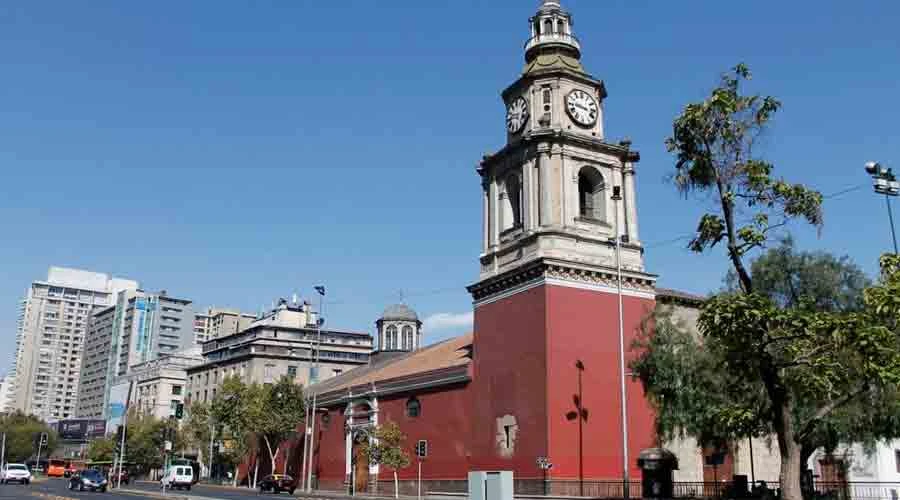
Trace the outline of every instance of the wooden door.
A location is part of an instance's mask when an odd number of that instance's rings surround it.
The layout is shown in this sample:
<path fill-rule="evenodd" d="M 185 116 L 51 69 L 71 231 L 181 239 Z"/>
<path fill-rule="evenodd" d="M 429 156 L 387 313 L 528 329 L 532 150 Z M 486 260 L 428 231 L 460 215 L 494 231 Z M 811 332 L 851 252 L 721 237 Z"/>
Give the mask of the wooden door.
<path fill-rule="evenodd" d="M 368 460 L 359 442 L 354 442 L 353 454 L 354 458 L 353 470 L 354 474 L 354 492 L 358 494 L 367 493 L 368 491 L 369 473 L 369 465 Z"/>

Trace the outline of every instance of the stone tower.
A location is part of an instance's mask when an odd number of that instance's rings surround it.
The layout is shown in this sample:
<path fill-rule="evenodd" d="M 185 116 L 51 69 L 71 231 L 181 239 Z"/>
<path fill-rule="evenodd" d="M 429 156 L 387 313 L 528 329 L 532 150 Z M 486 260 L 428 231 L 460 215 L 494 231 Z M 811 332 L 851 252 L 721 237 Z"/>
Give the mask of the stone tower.
<path fill-rule="evenodd" d="M 381 317 L 375 322 L 378 333 L 380 351 L 413 351 L 421 347 L 422 335 L 422 324 L 415 311 L 405 304 L 400 303 L 388 306 L 384 311 Z"/>
<path fill-rule="evenodd" d="M 553 479 L 614 479 L 623 477 L 622 454 L 619 337 L 619 298 L 616 238 L 620 241 L 621 284 L 625 345 L 628 350 L 641 322 L 654 306 L 654 276 L 645 272 L 636 211 L 635 167 L 640 155 L 626 142 L 612 143 L 605 141 L 603 105 L 607 95 L 603 81 L 589 74 L 581 63 L 582 45 L 575 35 L 573 17 L 555 0 L 544 0 L 529 22 L 530 37 L 525 46 L 525 65 L 521 76 L 501 93 L 506 109 L 506 145 L 496 153 L 485 156 L 478 167 L 483 189 L 483 236 L 479 281 L 468 288 L 475 303 L 474 421 L 481 424 L 475 429 L 472 467 L 516 471 L 516 478 L 542 478 L 534 458 L 547 457 L 553 462 Z M 631 456 L 652 443 L 652 414 L 638 383 L 629 380 L 626 387 Z"/>

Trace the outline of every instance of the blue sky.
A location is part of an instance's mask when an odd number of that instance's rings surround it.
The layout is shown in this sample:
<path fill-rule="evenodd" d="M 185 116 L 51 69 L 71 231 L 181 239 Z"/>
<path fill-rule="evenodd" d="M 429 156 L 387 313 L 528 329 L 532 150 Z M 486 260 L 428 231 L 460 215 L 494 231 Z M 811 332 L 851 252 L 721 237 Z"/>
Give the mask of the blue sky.
<path fill-rule="evenodd" d="M 498 93 L 520 73 L 528 20 L 539 2 L 522 0 L 283 2 L 5 2 L 0 9 L 0 266 L 0 364 L 5 367 L 14 346 L 16 303 L 32 280 L 42 278 L 51 264 L 113 273 L 206 305 L 227 305 L 255 311 L 279 296 L 312 295 L 311 285 L 324 282 L 329 287 L 329 325 L 370 332 L 381 309 L 404 289 L 409 304 L 430 320 L 429 341 L 465 331 L 471 304 L 463 286 L 475 281 L 480 240 L 480 186 L 473 167 L 484 152 L 499 149 L 504 139 L 504 110 Z M 673 239 L 690 233 L 704 204 L 681 200 L 665 179 L 674 166 L 662 143 L 680 107 L 707 94 L 720 72 L 743 60 L 755 74 L 751 90 L 778 96 L 785 104 L 766 143 L 766 155 L 787 179 L 807 182 L 827 194 L 863 186 L 827 201 L 825 229 L 794 228 L 801 246 L 848 254 L 872 273 L 879 253 L 891 245 L 883 200 L 871 193 L 861 164 L 873 158 L 900 169 L 900 101 L 896 93 L 900 79 L 900 3 L 823 1 L 739 3 L 564 0 L 574 15 L 587 69 L 607 83 L 606 128 L 610 141 L 629 136 L 642 154 L 637 181 L 641 235 L 647 246 L 647 268 L 660 275 L 660 285 L 702 293 L 718 287 L 726 267 L 721 251 L 695 256 Z"/>

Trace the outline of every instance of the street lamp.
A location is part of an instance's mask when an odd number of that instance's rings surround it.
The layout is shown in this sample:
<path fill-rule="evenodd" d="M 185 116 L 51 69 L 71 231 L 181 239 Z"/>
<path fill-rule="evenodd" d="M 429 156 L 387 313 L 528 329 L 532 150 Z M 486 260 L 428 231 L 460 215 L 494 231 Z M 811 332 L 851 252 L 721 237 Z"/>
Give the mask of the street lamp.
<path fill-rule="evenodd" d="M 886 204 L 888 213 L 894 249 L 894 253 L 898 254 L 898 247 L 896 235 L 894 227 L 890 198 L 900 195 L 900 184 L 893 173 L 891 168 L 884 168 L 879 162 L 870 161 L 865 164 L 865 170 L 873 179 L 873 185 L 875 193 L 885 195 Z"/>
<path fill-rule="evenodd" d="M 621 244 L 623 240 L 627 241 L 627 235 L 620 234 L 619 219 L 619 204 L 622 200 L 621 186 L 612 186 L 612 198 L 614 209 L 614 239 L 617 280 L 618 316 L 619 358 L 621 413 L 622 450 L 623 458 L 623 495 L 626 500 L 630 498 L 629 488 L 630 484 L 629 469 L 627 405 L 625 359 L 625 347 L 623 315 L 622 271 L 621 258 Z"/>

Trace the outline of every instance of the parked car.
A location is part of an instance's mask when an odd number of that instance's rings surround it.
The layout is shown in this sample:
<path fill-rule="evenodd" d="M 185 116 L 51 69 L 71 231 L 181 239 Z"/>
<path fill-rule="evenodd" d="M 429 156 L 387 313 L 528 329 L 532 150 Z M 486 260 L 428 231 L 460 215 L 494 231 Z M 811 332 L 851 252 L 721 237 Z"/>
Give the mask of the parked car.
<path fill-rule="evenodd" d="M 0 484 L 6 484 L 14 482 L 27 485 L 32 481 L 32 476 L 26 465 L 14 463 L 6 463 L 0 471 Z"/>
<path fill-rule="evenodd" d="M 130 475 L 128 470 L 123 468 L 120 473 L 122 485 L 128 485 L 130 481 Z M 109 482 L 114 485 L 118 485 L 119 481 L 117 478 L 117 474 L 118 470 L 113 470 L 111 469 L 108 474 L 109 478 Z"/>
<path fill-rule="evenodd" d="M 260 493 L 269 492 L 277 494 L 283 491 L 293 495 L 298 483 L 292 476 L 288 475 L 274 474 L 276 475 L 268 475 L 261 480 L 258 485 Z"/>
<path fill-rule="evenodd" d="M 160 481 L 161 487 L 169 489 L 184 489 L 190 491 L 193 481 L 193 470 L 191 466 L 185 465 L 179 465 L 175 466 L 171 466 L 164 474 Z"/>
<path fill-rule="evenodd" d="M 86 491 L 84 490 L 106 492 L 108 485 L 108 481 L 99 471 L 91 469 L 85 469 L 77 472 L 70 477 L 68 487 L 71 490 Z"/>

